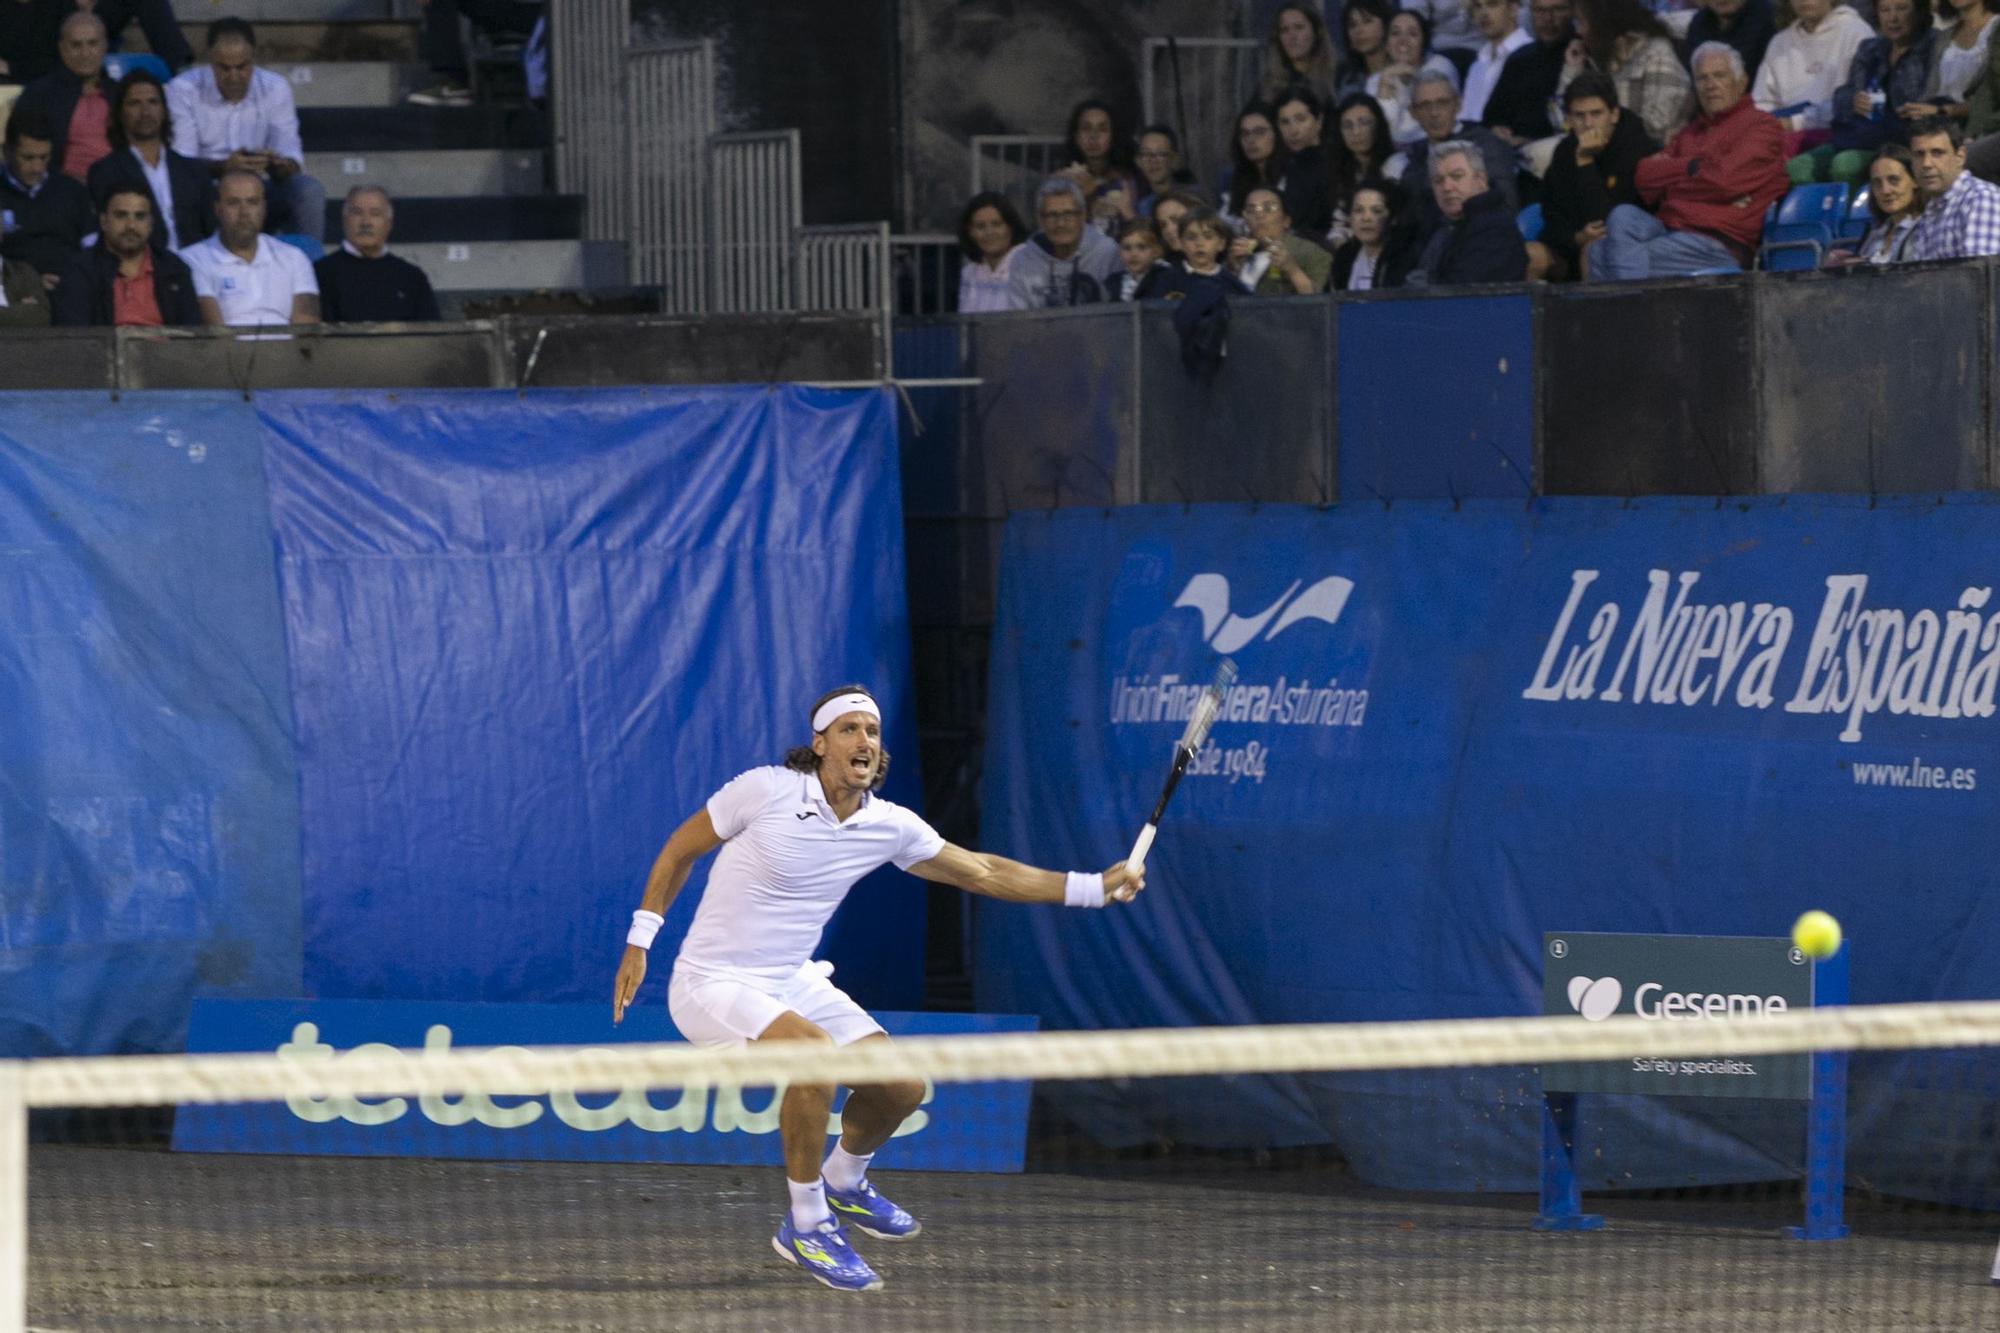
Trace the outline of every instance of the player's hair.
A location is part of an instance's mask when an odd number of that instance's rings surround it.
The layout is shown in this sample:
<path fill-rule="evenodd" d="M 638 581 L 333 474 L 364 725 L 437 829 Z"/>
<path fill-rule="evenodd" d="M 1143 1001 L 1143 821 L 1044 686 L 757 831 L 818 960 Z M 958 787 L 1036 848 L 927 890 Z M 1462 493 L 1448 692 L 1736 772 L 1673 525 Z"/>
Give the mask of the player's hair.
<path fill-rule="evenodd" d="M 821 759 L 808 744 L 790 748 L 783 759 L 785 768 L 804 773 L 816 773 Z M 808 711 L 808 718 L 814 715 L 829 701 L 842 695 L 859 693 L 874 699 L 873 693 L 860 683 L 848 683 L 829 691 L 815 700 Z M 886 779 L 891 757 L 887 749 L 878 745 L 880 756 L 875 775 L 869 790 L 879 790 Z"/>

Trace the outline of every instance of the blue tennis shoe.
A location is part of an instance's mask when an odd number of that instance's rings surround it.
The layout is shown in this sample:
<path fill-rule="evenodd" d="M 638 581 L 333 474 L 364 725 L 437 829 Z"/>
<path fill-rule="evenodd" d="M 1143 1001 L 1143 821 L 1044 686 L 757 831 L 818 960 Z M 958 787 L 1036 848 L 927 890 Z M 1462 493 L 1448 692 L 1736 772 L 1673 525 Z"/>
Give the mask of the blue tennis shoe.
<path fill-rule="evenodd" d="M 788 1212 L 772 1241 L 775 1250 L 826 1286 L 837 1290 L 864 1291 L 883 1286 L 882 1280 L 853 1250 L 839 1221 L 831 1218 L 812 1228 L 801 1230 L 795 1227 Z"/>
<path fill-rule="evenodd" d="M 824 1189 L 829 1207 L 843 1220 L 869 1235 L 885 1240 L 898 1241 L 915 1237 L 921 1230 L 921 1224 L 907 1212 L 881 1195 L 865 1177 L 855 1191 L 839 1190 L 829 1184 Z"/>

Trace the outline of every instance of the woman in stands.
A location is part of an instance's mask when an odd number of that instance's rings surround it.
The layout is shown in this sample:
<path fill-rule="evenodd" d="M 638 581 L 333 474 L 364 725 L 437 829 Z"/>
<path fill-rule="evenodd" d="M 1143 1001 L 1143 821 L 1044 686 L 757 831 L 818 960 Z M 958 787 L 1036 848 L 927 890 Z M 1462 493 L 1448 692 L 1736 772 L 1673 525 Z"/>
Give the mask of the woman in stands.
<path fill-rule="evenodd" d="M 1278 10 L 1267 50 L 1265 70 L 1259 85 L 1258 100 L 1275 105 L 1285 90 L 1295 85 L 1309 88 L 1324 105 L 1334 100 L 1341 77 L 1333 42 L 1316 5 L 1285 5 Z"/>
<path fill-rule="evenodd" d="M 1905 142 L 1908 133 L 1900 109 L 1918 104 L 1927 96 L 1942 36 L 1932 23 L 1930 0 L 1876 0 L 1876 14 L 1882 35 L 1863 42 L 1857 49 L 1844 83 L 1833 94 L 1831 141 L 1790 159 L 1786 167 L 1793 184 L 1830 180 L 1854 185 L 1866 178 L 1875 154 L 1884 144 Z"/>
<path fill-rule="evenodd" d="M 1354 191 L 1350 207 L 1351 236 L 1335 250 L 1330 289 L 1338 291 L 1365 291 L 1400 286 L 1419 253 L 1413 237 L 1413 211 L 1407 207 L 1407 197 L 1398 183 L 1378 178 L 1367 181 Z"/>
<path fill-rule="evenodd" d="M 1693 112 L 1692 82 L 1674 47 L 1670 30 L 1641 0 L 1574 0 L 1573 21 L 1578 37 L 1571 45 L 1556 92 L 1557 99 L 1579 72 L 1590 67 L 1612 76 L 1624 113 L 1638 115 L 1650 139 L 1665 145 Z"/>
<path fill-rule="evenodd" d="M 1386 113 L 1374 98 L 1361 91 L 1343 97 L 1335 111 L 1336 138 L 1323 152 L 1326 181 L 1329 224 L 1325 238 L 1328 246 L 1339 248 L 1351 235 L 1350 214 L 1352 196 L 1363 182 L 1382 175 L 1388 159 L 1396 151 L 1390 137 Z"/>
<path fill-rule="evenodd" d="M 1429 17 L 1411 8 L 1398 11 L 1387 26 L 1388 65 L 1367 79 L 1364 90 L 1378 101 L 1388 117 L 1391 138 L 1399 147 L 1413 144 L 1426 136 L 1410 112 L 1410 98 L 1418 74 L 1435 73 L 1449 77 L 1455 89 L 1461 85 L 1458 69 L 1449 58 L 1432 50 Z"/>
<path fill-rule="evenodd" d="M 1363 90 L 1366 81 L 1388 66 L 1387 29 L 1397 10 L 1390 0 L 1346 0 L 1342 13 L 1342 24 L 1347 50 L 1341 81 L 1341 94 Z"/>
<path fill-rule="evenodd" d="M 1279 138 L 1290 160 L 1283 188 L 1283 200 L 1294 231 L 1317 241 L 1328 229 L 1332 220 L 1325 175 L 1326 156 L 1322 146 L 1325 105 L 1309 87 L 1297 86 L 1285 90 L 1274 105 Z"/>
<path fill-rule="evenodd" d="M 958 309 L 962 314 L 1024 309 L 1009 284 L 1010 266 L 1016 252 L 1027 239 L 1030 232 L 1012 202 L 1000 192 L 984 192 L 973 197 L 965 207 L 958 226 L 958 237 L 964 260 L 960 272 Z"/>
<path fill-rule="evenodd" d="M 1915 180 L 1912 153 L 1902 144 L 1886 144 L 1869 168 L 1867 206 L 1873 223 L 1855 252 L 1839 262 L 1851 264 L 1887 265 L 1906 261 L 1910 239 L 1923 207 Z"/>
<path fill-rule="evenodd" d="M 1235 231 L 1240 228 L 1239 208 L 1252 189 L 1262 186 L 1283 192 L 1289 157 L 1277 132 L 1275 112 L 1266 104 L 1253 103 L 1238 114 L 1231 146 L 1232 167 L 1221 188 L 1217 210 Z"/>
<path fill-rule="evenodd" d="M 1088 99 L 1075 105 L 1069 117 L 1066 136 L 1071 165 L 1058 174 L 1075 181 L 1084 194 L 1091 223 L 1109 236 L 1122 222 L 1136 216 L 1140 189 L 1133 167 L 1131 148 L 1108 103 L 1098 99 Z"/>
<path fill-rule="evenodd" d="M 1773 36 L 1750 92 L 1757 107 L 1778 117 L 1790 136 L 1787 150 L 1793 154 L 1819 146 L 1830 138 L 1836 89 L 1852 65 L 1860 46 L 1875 35 L 1873 29 L 1850 6 L 1826 0 L 1791 0 L 1795 21 Z"/>
<path fill-rule="evenodd" d="M 1941 32 L 1932 63 L 1930 80 L 1921 98 L 1893 104 L 1901 120 L 1912 129 L 1940 115 L 1964 123 L 1969 119 L 1971 96 L 1990 79 L 1989 60 L 1995 28 L 1987 0 L 1950 0 L 1956 18 Z"/>
<path fill-rule="evenodd" d="M 1180 222 L 1190 211 L 1209 207 L 1207 201 L 1197 192 L 1184 188 L 1168 192 L 1156 201 L 1151 215 L 1162 241 L 1164 261 L 1178 266 L 1184 260 L 1179 233 Z"/>

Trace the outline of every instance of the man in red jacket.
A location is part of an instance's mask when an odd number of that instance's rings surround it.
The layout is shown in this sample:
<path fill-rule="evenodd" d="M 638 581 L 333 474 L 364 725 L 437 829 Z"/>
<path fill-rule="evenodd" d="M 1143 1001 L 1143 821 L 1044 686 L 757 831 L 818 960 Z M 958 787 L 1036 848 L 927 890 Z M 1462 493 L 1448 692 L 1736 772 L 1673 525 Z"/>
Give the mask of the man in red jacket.
<path fill-rule="evenodd" d="M 1722 42 L 1706 42 L 1696 50 L 1692 63 L 1700 113 L 1671 140 L 1664 151 L 1641 160 L 1635 174 L 1636 191 L 1652 212 L 1627 204 L 1613 209 L 1606 220 L 1606 235 L 1592 253 L 1591 280 L 1622 280 L 1690 274 L 1704 270 L 1748 268 L 1757 246 L 1764 212 L 1788 190 L 1784 132 L 1778 120 L 1757 108 L 1747 94 L 1748 82 L 1741 54 Z"/>

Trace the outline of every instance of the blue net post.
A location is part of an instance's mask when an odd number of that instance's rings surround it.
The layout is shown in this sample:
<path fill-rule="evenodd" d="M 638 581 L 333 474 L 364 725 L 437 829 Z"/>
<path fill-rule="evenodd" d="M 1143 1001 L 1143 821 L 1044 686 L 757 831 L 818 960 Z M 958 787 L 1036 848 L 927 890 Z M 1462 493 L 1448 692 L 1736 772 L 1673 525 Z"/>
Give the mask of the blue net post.
<path fill-rule="evenodd" d="M 1575 1168 L 1576 1093 L 1564 1092 L 1544 1093 L 1541 1121 L 1540 1205 L 1533 1229 L 1549 1231 L 1583 1231 L 1604 1229 L 1604 1217 L 1582 1212 L 1580 1187 Z"/>
<path fill-rule="evenodd" d="M 1838 1240 L 1851 1234 L 1844 1222 L 1844 1168 L 1846 1141 L 1847 1052 L 1816 1052 L 1812 1057 L 1811 1091 L 1806 1118 L 1805 1225 L 1784 1228 L 1788 1238 L 1810 1241 Z M 1814 963 L 1813 1000 L 1814 1007 L 1847 1004 L 1849 947 L 1844 941 L 1832 957 Z"/>

